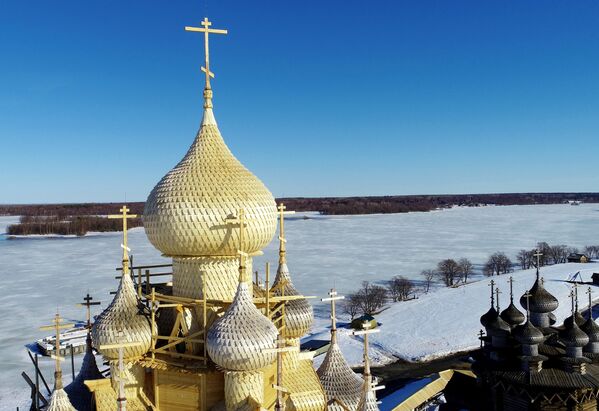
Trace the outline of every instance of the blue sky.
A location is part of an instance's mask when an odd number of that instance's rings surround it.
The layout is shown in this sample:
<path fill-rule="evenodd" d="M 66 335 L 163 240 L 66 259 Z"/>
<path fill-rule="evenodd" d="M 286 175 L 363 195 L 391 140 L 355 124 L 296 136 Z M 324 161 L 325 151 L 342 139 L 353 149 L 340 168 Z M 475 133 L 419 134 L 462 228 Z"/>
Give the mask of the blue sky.
<path fill-rule="evenodd" d="M 583 1 L 336 1 L 204 1 L 15 1 L 0 1 L 0 203 L 144 200 L 155 183 L 182 157 L 195 136 L 202 112 L 203 35 L 183 31 L 184 25 L 197 25 L 207 13 L 216 28 L 227 28 L 230 34 L 211 39 L 215 113 L 223 136 L 236 156 L 278 196 L 370 195 L 599 190 L 599 2 Z"/>

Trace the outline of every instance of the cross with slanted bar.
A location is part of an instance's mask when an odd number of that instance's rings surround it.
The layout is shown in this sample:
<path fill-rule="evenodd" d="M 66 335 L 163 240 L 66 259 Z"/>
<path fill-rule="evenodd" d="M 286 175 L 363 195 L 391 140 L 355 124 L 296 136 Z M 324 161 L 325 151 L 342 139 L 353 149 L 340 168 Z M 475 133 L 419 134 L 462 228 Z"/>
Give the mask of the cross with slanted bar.
<path fill-rule="evenodd" d="M 113 344 L 102 345 L 98 348 L 102 350 L 113 349 L 118 348 L 118 368 L 119 374 L 117 378 L 119 385 L 119 391 L 117 399 L 117 411 L 126 411 L 126 401 L 125 385 L 124 354 L 123 349 L 129 347 L 142 345 L 142 342 L 122 342 L 124 339 L 124 333 L 122 330 L 118 330 L 118 338 L 121 342 Z"/>
<path fill-rule="evenodd" d="M 537 261 L 536 266 L 536 272 L 537 280 L 539 279 L 540 267 L 540 257 L 544 254 L 539 251 L 541 250 L 536 250 L 536 252 L 533 256 L 534 258 L 535 256 Z"/>
<path fill-rule="evenodd" d="M 281 264 L 286 263 L 286 249 L 285 245 L 287 241 L 285 237 L 284 224 L 284 216 L 286 215 L 295 214 L 295 211 L 286 211 L 286 206 L 281 202 L 277 208 L 279 212 L 279 239 L 280 243 L 279 252 L 279 263 Z"/>
<path fill-rule="evenodd" d="M 108 219 L 122 219 L 123 225 L 122 227 L 123 231 L 123 243 L 120 245 L 123 249 L 123 261 L 122 259 L 123 267 L 123 274 L 129 274 L 129 257 L 128 252 L 131 250 L 128 248 L 127 223 L 127 219 L 135 218 L 139 217 L 135 214 L 128 214 L 129 210 L 126 205 L 122 205 L 124 206 L 119 210 L 122 214 L 112 215 L 108 215 Z"/>
<path fill-rule="evenodd" d="M 84 298 L 84 302 L 83 303 L 79 303 L 80 306 L 85 306 L 87 310 L 87 317 L 86 315 L 87 323 L 86 328 L 90 329 L 91 327 L 91 306 L 95 305 L 99 305 L 102 303 L 99 301 L 93 301 L 92 303 L 93 297 L 89 295 L 89 293 L 87 293 L 87 294 Z"/>
<path fill-rule="evenodd" d="M 205 39 L 205 67 L 201 67 L 201 70 L 205 73 L 206 77 L 206 89 L 210 89 L 210 77 L 214 78 L 214 73 L 210 71 L 209 60 L 209 34 L 228 34 L 228 30 L 218 29 L 211 29 L 210 27 L 212 24 L 206 16 L 201 23 L 202 27 L 196 27 L 186 26 L 184 31 L 199 32 L 203 32 Z"/>
<path fill-rule="evenodd" d="M 336 289 L 331 289 L 329 293 L 328 292 L 329 297 L 320 299 L 323 302 L 330 301 L 331 307 L 331 343 L 334 343 L 336 340 L 336 311 L 335 302 L 339 300 L 343 300 L 345 297 L 337 294 Z"/>
<path fill-rule="evenodd" d="M 498 287 L 495 288 L 496 302 L 496 309 L 498 313 L 500 310 L 499 298 L 499 294 L 502 293 Z"/>
<path fill-rule="evenodd" d="M 64 320 L 60 317 L 59 313 L 57 312 L 52 322 L 54 324 L 40 327 L 41 330 L 51 330 L 55 331 L 55 354 L 53 357 L 55 360 L 55 389 L 63 389 L 62 380 L 62 374 L 60 361 L 65 359 L 60 356 L 60 330 L 63 329 L 71 328 L 75 325 L 71 323 L 63 323 Z"/>

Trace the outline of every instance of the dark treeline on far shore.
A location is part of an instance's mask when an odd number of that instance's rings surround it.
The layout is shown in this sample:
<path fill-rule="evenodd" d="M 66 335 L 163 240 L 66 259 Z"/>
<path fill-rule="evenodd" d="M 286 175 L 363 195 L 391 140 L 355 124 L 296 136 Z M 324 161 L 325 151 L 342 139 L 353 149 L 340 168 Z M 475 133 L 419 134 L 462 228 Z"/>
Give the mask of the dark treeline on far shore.
<path fill-rule="evenodd" d="M 592 193 L 526 193 L 426 195 L 380 196 L 346 197 L 305 197 L 277 198 L 277 202 L 284 202 L 289 210 L 301 211 L 315 211 L 325 215 L 393 213 L 420 211 L 428 211 L 455 206 L 509 205 L 558 204 L 570 201 L 576 201 L 592 203 L 599 203 L 599 193 Z M 76 204 L 42 204 L 0 205 L 0 215 L 56 216 L 61 217 L 84 216 L 97 216 L 117 213 L 122 203 L 80 203 Z M 131 202 L 127 204 L 133 214 L 143 214 L 144 202 Z"/>
<path fill-rule="evenodd" d="M 435 195 L 386 196 L 374 197 L 321 197 L 309 198 L 297 197 L 276 199 L 277 203 L 284 202 L 289 210 L 318 212 L 324 215 L 346 215 L 415 212 L 423 212 L 455 206 L 512 205 L 557 204 L 573 201 L 578 202 L 599 203 L 599 193 L 515 193 L 511 194 L 481 194 Z M 120 222 L 102 217 L 111 214 L 117 214 L 121 203 L 81 203 L 77 204 L 44 204 L 0 205 L 0 215 L 22 215 L 21 222 L 8 227 L 8 235 L 52 234 L 69 235 L 67 234 L 83 235 L 89 231 L 119 231 L 121 227 Z M 132 202 L 127 204 L 132 214 L 143 215 L 144 202 Z M 137 219 L 132 222 L 131 227 L 143 225 L 141 219 Z"/>

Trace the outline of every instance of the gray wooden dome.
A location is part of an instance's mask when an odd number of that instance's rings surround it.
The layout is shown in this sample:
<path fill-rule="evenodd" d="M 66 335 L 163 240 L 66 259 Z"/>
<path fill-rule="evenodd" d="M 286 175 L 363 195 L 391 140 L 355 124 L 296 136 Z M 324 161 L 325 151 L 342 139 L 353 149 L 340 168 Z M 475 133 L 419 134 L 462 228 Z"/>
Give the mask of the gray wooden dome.
<path fill-rule="evenodd" d="M 525 309 L 530 309 L 531 312 L 538 313 L 549 313 L 558 308 L 559 304 L 556 298 L 544 288 L 541 280 L 538 277 L 533 286 L 528 293 L 530 294 L 529 301 L 530 307 L 528 307 L 526 295 L 523 295 L 520 299 L 521 306 Z"/>
<path fill-rule="evenodd" d="M 329 401 L 337 399 L 350 409 L 356 409 L 360 400 L 363 382 L 362 378 L 353 371 L 346 361 L 337 343 L 336 339 L 333 335 L 330 345 L 323 362 L 317 371 L 318 376 Z M 329 405 L 328 410 L 340 411 L 344 411 L 343 407 L 335 403 Z"/>
<path fill-rule="evenodd" d="M 539 344 L 543 342 L 545 338 L 542 332 L 529 321 L 531 320 L 527 320 L 524 324 L 518 326 L 514 329 L 513 334 L 515 338 L 519 343 L 524 344 L 531 345 L 535 345 Z"/>

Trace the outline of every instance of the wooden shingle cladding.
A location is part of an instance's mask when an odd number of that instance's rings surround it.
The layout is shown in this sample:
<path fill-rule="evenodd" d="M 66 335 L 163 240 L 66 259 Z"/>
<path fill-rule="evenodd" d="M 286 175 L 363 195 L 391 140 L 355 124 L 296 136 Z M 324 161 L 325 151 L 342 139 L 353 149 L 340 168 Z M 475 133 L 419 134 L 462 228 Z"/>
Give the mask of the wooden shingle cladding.
<path fill-rule="evenodd" d="M 154 369 L 153 374 L 155 391 L 154 396 L 155 402 L 158 408 L 164 410 L 208 410 L 224 399 L 224 377 L 222 372 L 214 371 L 202 373 L 185 373 L 169 370 Z"/>

